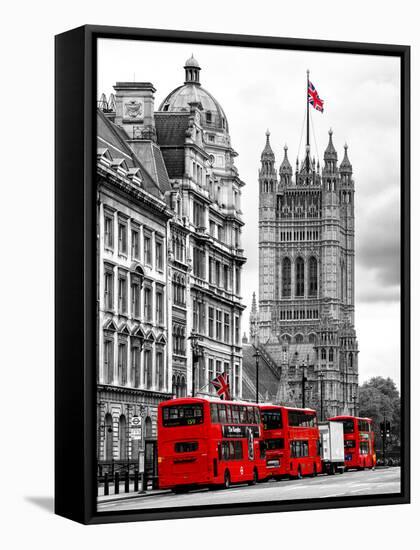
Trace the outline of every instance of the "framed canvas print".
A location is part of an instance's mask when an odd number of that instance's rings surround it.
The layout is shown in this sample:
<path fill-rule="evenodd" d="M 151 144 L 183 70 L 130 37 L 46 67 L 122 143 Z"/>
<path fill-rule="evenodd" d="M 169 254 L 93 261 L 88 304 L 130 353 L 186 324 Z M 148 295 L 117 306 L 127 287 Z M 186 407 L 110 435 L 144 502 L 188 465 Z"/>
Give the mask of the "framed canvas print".
<path fill-rule="evenodd" d="M 126 28 L 85 26 L 56 36 L 56 513 L 83 523 L 97 523 L 405 503 L 409 502 L 409 95 L 410 47 Z"/>

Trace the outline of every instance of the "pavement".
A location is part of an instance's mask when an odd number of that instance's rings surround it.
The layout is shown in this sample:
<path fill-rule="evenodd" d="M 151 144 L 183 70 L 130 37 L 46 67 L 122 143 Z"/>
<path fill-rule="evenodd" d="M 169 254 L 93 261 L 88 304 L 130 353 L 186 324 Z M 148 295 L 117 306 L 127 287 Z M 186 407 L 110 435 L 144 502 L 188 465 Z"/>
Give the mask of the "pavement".
<path fill-rule="evenodd" d="M 260 483 L 254 486 L 238 485 L 226 490 L 217 490 L 197 489 L 184 494 L 175 494 L 170 491 L 162 490 L 148 491 L 143 494 L 130 493 L 98 498 L 98 512 L 111 512 L 140 509 L 173 508 L 175 507 L 230 504 L 278 501 L 311 498 L 326 498 L 354 496 L 375 495 L 400 492 L 400 467 L 395 467 L 360 471 L 351 471 L 333 476 L 320 475 L 314 478 L 304 478 L 300 480 L 287 480 L 277 481 L 271 480 L 265 483 Z"/>

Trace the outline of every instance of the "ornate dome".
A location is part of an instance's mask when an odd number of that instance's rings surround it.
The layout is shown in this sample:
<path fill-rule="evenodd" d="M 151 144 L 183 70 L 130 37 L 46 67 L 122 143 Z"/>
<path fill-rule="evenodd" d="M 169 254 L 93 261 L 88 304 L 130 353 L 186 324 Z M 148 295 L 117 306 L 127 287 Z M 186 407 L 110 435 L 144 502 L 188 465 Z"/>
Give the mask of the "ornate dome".
<path fill-rule="evenodd" d="M 172 91 L 162 102 L 158 110 L 162 112 L 168 112 L 172 113 L 179 112 L 190 112 L 190 103 L 197 103 L 201 104 L 203 110 L 202 123 L 205 128 L 215 130 L 228 131 L 228 124 L 225 113 L 217 100 L 205 89 L 201 85 L 199 79 L 199 71 L 201 70 L 196 59 L 193 56 L 185 62 L 185 83 Z"/>
<path fill-rule="evenodd" d="M 200 68 L 199 65 L 198 61 L 194 58 L 193 53 L 190 58 L 185 62 L 184 68 L 188 68 L 193 67 Z"/>

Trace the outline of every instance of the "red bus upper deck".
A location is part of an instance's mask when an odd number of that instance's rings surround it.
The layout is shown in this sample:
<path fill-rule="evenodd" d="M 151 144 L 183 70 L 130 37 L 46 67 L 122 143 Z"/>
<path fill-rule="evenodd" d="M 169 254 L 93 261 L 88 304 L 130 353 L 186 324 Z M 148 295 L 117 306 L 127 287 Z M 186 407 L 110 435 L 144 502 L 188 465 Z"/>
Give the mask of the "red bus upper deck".
<path fill-rule="evenodd" d="M 260 411 L 257 404 L 206 398 L 178 398 L 160 403 L 158 409 L 158 469 L 159 487 L 180 490 L 195 486 L 223 485 L 227 488 L 232 483 L 248 482 L 252 484 L 265 476 L 265 457 L 261 455 L 260 441 L 262 434 Z"/>
<path fill-rule="evenodd" d="M 345 466 L 347 469 L 360 468 L 374 468 L 376 464 L 376 458 L 373 425 L 372 419 L 347 415 L 342 415 L 334 417 L 328 419 L 331 421 L 335 421 L 343 423 Z"/>
<path fill-rule="evenodd" d="M 267 474 L 278 479 L 285 476 L 299 477 L 310 474 L 315 475 L 322 471 L 319 442 L 319 432 L 316 414 L 315 410 L 266 404 L 260 406 L 264 432 L 263 433 L 266 457 Z"/>

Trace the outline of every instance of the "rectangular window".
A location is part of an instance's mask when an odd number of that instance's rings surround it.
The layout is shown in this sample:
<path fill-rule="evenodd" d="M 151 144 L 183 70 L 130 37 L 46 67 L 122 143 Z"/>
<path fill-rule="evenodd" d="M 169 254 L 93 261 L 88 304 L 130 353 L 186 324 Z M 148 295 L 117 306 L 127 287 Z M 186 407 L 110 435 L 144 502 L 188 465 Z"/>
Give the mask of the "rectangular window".
<path fill-rule="evenodd" d="M 213 282 L 213 260 L 210 256 L 209 258 L 208 265 L 208 279 L 210 284 L 214 283 Z"/>
<path fill-rule="evenodd" d="M 236 268 L 235 270 L 236 288 L 236 294 L 239 295 L 240 295 L 241 289 L 241 273 L 239 268 Z"/>
<path fill-rule="evenodd" d="M 106 310 L 113 310 L 114 304 L 113 296 L 114 276 L 112 271 L 106 271 L 104 277 L 104 305 Z"/>
<path fill-rule="evenodd" d="M 131 286 L 131 313 L 132 317 L 137 318 L 141 317 L 140 316 L 140 284 L 138 280 L 139 279 L 132 279 Z"/>
<path fill-rule="evenodd" d="M 127 255 L 127 225 L 124 223 L 120 221 L 118 224 L 118 250 L 119 254 Z"/>
<path fill-rule="evenodd" d="M 133 259 L 137 259 L 138 260 L 140 256 L 139 238 L 139 234 L 138 230 L 133 229 L 131 232 L 131 255 Z"/>
<path fill-rule="evenodd" d="M 230 341 L 230 316 L 228 313 L 224 313 L 224 341 L 225 343 L 229 343 Z"/>
<path fill-rule="evenodd" d="M 219 261 L 217 261 L 215 262 L 216 276 L 216 286 L 220 286 L 221 267 L 221 266 Z"/>
<path fill-rule="evenodd" d="M 131 378 L 131 382 L 134 386 L 135 387 L 139 387 L 140 385 L 140 348 L 138 347 L 132 347 L 131 350 L 131 359 L 132 363 L 131 365 L 132 371 Z"/>
<path fill-rule="evenodd" d="M 225 290 L 228 290 L 229 284 L 229 271 L 228 266 L 224 265 L 223 268 L 223 285 Z"/>
<path fill-rule="evenodd" d="M 104 378 L 107 384 L 112 384 L 114 379 L 114 344 L 113 340 L 109 339 L 104 341 Z"/>
<path fill-rule="evenodd" d="M 152 265 L 152 257 L 151 242 L 151 238 L 149 235 L 145 235 L 144 238 L 144 263 L 150 266 Z"/>
<path fill-rule="evenodd" d="M 152 386 L 152 354 L 150 349 L 146 349 L 144 353 L 144 384 L 146 388 L 150 389 Z"/>
<path fill-rule="evenodd" d="M 114 221 L 112 216 L 110 215 L 105 215 L 104 220 L 104 243 L 105 247 L 109 249 L 113 249 L 114 247 Z"/>
<path fill-rule="evenodd" d="M 156 385 L 158 390 L 162 389 L 164 385 L 164 372 L 163 353 L 161 352 L 157 352 L 156 355 Z"/>
<path fill-rule="evenodd" d="M 235 316 L 235 343 L 236 345 L 240 345 L 240 320 L 238 316 Z"/>
<path fill-rule="evenodd" d="M 120 342 L 118 345 L 118 378 L 119 384 L 123 386 L 127 384 L 127 344 L 124 342 Z"/>
<path fill-rule="evenodd" d="M 149 287 L 145 287 L 144 292 L 144 317 L 146 321 L 152 321 L 152 289 Z"/>
<path fill-rule="evenodd" d="M 211 385 L 211 381 L 214 380 L 215 376 L 214 369 L 214 360 L 213 358 L 209 358 L 208 361 L 208 371 L 209 381 L 210 385 L 209 386 L 211 393 L 213 393 L 216 391 L 212 383 Z"/>
<path fill-rule="evenodd" d="M 209 307 L 208 310 L 208 336 L 211 338 L 215 337 L 214 336 L 214 309 L 213 307 Z"/>
<path fill-rule="evenodd" d="M 196 330 L 197 330 L 198 324 L 198 306 L 197 301 L 194 297 L 193 302 L 193 329 Z"/>
<path fill-rule="evenodd" d="M 221 340 L 222 336 L 222 313 L 220 310 L 216 310 L 216 338 L 217 340 Z"/>
<path fill-rule="evenodd" d="M 118 278 L 118 309 L 120 314 L 127 314 L 127 278 L 125 273 L 120 272 Z"/>
<path fill-rule="evenodd" d="M 163 294 L 161 290 L 160 290 L 156 292 L 156 323 L 160 324 L 161 326 L 164 322 L 164 313 L 163 298 Z"/>
<path fill-rule="evenodd" d="M 157 241 L 156 244 L 156 269 L 160 271 L 164 270 L 163 269 L 163 244 L 161 241 Z"/>

